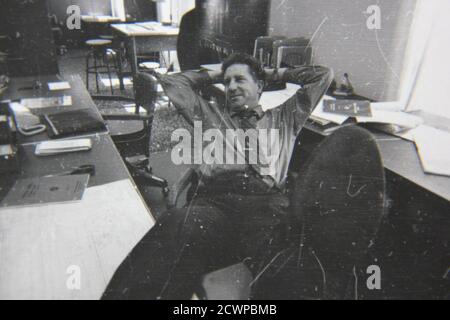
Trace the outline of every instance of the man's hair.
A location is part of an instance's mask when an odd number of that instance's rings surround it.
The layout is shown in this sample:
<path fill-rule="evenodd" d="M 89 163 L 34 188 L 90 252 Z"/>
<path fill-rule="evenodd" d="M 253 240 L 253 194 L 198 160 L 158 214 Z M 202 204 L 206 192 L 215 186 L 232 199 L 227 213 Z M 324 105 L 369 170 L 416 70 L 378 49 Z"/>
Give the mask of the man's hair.
<path fill-rule="evenodd" d="M 252 56 L 245 53 L 235 53 L 230 56 L 223 62 L 222 67 L 222 72 L 225 73 L 227 69 L 231 66 L 235 64 L 243 64 L 248 66 L 255 81 L 260 80 L 265 81 L 265 73 L 263 68 L 261 64 L 257 59 Z"/>

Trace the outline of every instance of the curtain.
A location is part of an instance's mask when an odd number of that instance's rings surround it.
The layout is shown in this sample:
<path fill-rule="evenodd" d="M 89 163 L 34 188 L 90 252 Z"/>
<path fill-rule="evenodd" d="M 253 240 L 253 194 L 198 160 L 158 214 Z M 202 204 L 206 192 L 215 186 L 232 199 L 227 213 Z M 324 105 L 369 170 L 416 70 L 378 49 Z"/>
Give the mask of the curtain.
<path fill-rule="evenodd" d="M 121 21 L 125 21 L 126 19 L 124 1 L 122 0 L 111 0 L 112 15 L 113 17 L 117 17 L 121 19 Z"/>
<path fill-rule="evenodd" d="M 450 20 L 447 16 L 450 12 L 450 1 L 446 0 L 418 0 L 408 50 L 406 65 L 403 82 L 403 95 L 407 100 L 406 106 L 408 110 L 421 110 L 450 119 L 449 91 L 450 85 L 450 39 L 449 35 L 450 27 Z"/>
<path fill-rule="evenodd" d="M 169 22 L 172 14 L 172 22 L 179 24 L 183 15 L 187 12 L 195 7 L 195 0 L 156 0 L 158 3 L 158 20 L 160 21 Z"/>

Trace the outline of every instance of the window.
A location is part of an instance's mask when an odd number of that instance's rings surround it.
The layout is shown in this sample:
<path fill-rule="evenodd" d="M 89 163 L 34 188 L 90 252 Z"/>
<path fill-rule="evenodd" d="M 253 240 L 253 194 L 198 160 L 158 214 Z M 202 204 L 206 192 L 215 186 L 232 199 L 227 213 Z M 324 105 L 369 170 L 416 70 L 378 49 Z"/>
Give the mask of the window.
<path fill-rule="evenodd" d="M 406 58 L 406 66 L 403 80 L 403 96 L 406 100 L 407 110 L 420 110 L 450 119 L 450 97 L 449 93 L 450 85 L 450 38 L 448 34 L 450 30 L 450 20 L 448 16 L 450 13 L 450 1 L 446 0 L 436 0 L 434 1 L 418 0 Z"/>
<path fill-rule="evenodd" d="M 161 21 L 167 21 L 167 22 L 171 21 L 172 16 L 172 22 L 179 24 L 183 15 L 187 12 L 195 7 L 195 0 L 156 0 L 158 3 L 158 20 Z"/>
<path fill-rule="evenodd" d="M 127 20 L 126 19 L 125 9 L 124 2 L 123 0 L 111 0 L 112 16 L 120 18 L 123 21 Z"/>

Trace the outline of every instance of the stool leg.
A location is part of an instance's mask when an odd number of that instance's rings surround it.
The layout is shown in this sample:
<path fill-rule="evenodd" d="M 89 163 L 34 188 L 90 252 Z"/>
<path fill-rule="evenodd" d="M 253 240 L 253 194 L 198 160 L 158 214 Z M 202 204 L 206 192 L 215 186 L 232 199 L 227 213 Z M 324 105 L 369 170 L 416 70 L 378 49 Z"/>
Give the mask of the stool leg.
<path fill-rule="evenodd" d="M 107 70 L 110 83 L 110 86 L 111 94 L 114 94 L 113 84 L 112 81 L 111 72 L 108 59 L 107 53 L 105 52 L 104 58 Z"/>
<path fill-rule="evenodd" d="M 89 90 L 89 73 L 90 75 L 89 67 L 89 63 L 90 55 L 91 53 L 89 52 L 86 59 L 86 85 L 88 92 Z"/>
<path fill-rule="evenodd" d="M 99 91 L 98 75 L 98 71 L 97 56 L 98 55 L 94 54 L 94 67 L 95 71 L 96 85 L 97 93 L 99 93 L 100 89 Z"/>
<path fill-rule="evenodd" d="M 163 67 L 167 67 L 167 65 L 166 60 L 164 56 L 164 51 L 160 51 L 159 54 L 160 58 L 159 58 L 161 66 L 161 68 L 163 64 L 165 66 Z M 161 63 L 162 61 L 162 65 Z"/>

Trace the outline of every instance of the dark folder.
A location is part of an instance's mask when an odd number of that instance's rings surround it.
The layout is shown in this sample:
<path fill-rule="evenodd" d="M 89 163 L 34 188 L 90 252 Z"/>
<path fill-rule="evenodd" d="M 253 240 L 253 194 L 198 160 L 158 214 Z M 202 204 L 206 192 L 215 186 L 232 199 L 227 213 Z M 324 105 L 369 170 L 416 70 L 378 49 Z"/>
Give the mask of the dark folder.
<path fill-rule="evenodd" d="M 45 115 L 44 114 L 43 119 L 48 129 L 48 136 L 53 139 L 77 135 L 81 135 L 99 132 L 106 131 L 106 127 L 102 118 L 93 110 L 89 108 L 71 111 Z"/>

